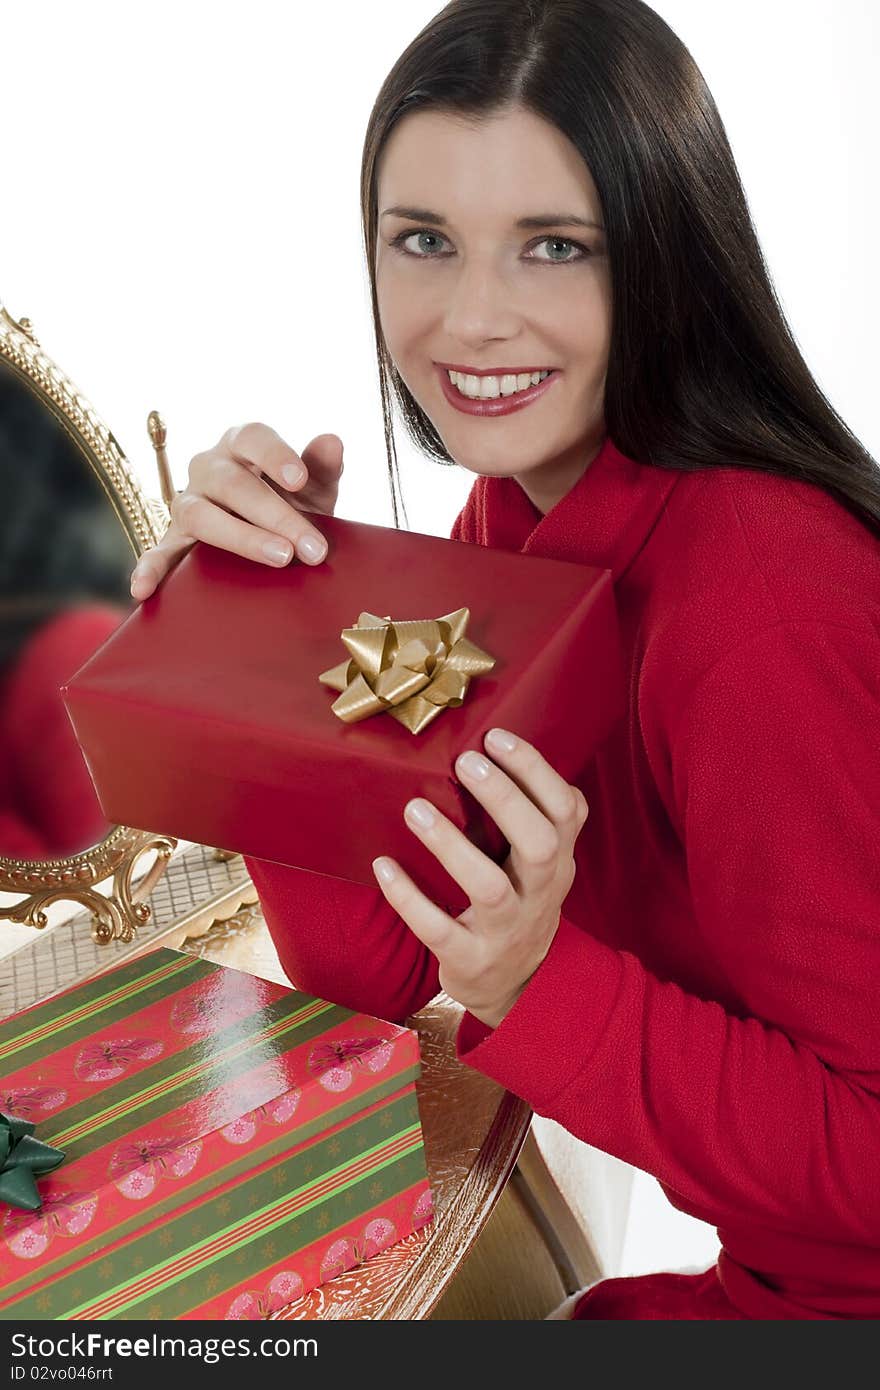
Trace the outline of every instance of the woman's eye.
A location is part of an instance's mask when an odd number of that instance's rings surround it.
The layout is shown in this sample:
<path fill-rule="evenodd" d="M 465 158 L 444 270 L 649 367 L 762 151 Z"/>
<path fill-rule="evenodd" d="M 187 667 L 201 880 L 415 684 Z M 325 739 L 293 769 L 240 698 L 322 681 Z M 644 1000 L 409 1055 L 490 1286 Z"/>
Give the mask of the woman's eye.
<path fill-rule="evenodd" d="M 413 238 L 418 238 L 423 241 L 437 243 L 445 240 L 440 235 L 434 232 L 424 230 L 412 232 L 403 232 L 393 239 L 392 246 L 403 250 L 407 253 L 422 258 L 430 258 L 433 251 L 429 247 L 426 255 L 423 250 L 413 250 L 405 245 Z"/>
<path fill-rule="evenodd" d="M 548 263 L 565 264 L 569 262 L 582 259 L 590 253 L 578 243 L 565 238 L 550 236 L 542 239 L 542 241 L 536 244 L 535 250 L 540 246 L 545 246 L 567 250 L 575 250 L 580 253 L 576 256 L 566 255 L 558 257 L 554 254 L 546 258 L 538 256 L 534 259 Z"/>
<path fill-rule="evenodd" d="M 447 239 L 438 233 L 426 230 L 400 232 L 390 243 L 393 248 L 420 259 L 433 259 L 438 257 L 438 246 Z M 585 247 L 569 239 L 556 236 L 547 236 L 535 245 L 535 251 L 538 247 L 545 246 L 552 250 L 547 257 L 532 254 L 527 258 L 544 264 L 567 264 L 582 260 L 591 254 Z M 416 241 L 416 247 L 407 244 Z M 572 255 L 572 250 L 578 254 Z M 557 254 L 560 248 L 562 253 Z"/>

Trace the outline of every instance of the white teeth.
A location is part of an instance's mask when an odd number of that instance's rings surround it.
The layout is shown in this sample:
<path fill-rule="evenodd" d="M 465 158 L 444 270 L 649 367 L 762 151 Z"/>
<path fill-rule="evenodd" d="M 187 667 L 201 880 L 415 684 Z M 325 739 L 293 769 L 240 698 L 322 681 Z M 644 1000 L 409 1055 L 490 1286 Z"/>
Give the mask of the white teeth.
<path fill-rule="evenodd" d="M 497 376 L 478 377 L 470 374 L 466 375 L 448 369 L 447 374 L 451 382 L 465 395 L 473 399 L 494 399 L 500 396 L 509 396 L 537 384 L 551 373 L 547 370 L 532 373 L 512 374 Z"/>

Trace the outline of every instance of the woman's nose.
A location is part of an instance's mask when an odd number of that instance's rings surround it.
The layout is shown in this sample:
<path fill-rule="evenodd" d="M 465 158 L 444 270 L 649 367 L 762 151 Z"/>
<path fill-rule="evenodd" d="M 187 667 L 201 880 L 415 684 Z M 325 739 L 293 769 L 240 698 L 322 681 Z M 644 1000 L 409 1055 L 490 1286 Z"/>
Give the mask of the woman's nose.
<path fill-rule="evenodd" d="M 476 262 L 458 269 L 449 287 L 444 326 L 450 337 L 465 342 L 491 338 L 503 338 L 516 331 L 519 319 L 510 284 L 502 272 L 496 267 L 487 266 L 484 262 Z"/>

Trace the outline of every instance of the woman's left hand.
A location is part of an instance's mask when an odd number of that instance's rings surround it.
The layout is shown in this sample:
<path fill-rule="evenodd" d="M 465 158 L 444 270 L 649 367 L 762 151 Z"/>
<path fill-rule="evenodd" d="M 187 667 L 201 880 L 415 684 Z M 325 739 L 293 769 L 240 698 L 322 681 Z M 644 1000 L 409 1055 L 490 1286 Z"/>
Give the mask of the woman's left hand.
<path fill-rule="evenodd" d="M 575 878 L 574 844 L 588 816 L 588 805 L 580 789 L 565 782 L 531 744 L 504 731 L 491 730 L 484 741 L 495 763 L 472 750 L 461 755 L 455 764 L 458 777 L 495 820 L 512 849 L 502 867 L 492 861 L 430 803 L 419 798 L 405 806 L 405 822 L 468 895 L 470 906 L 454 919 L 422 893 L 397 862 L 384 856 L 373 861 L 374 872 L 388 902 L 438 960 L 441 988 L 489 1027 L 497 1028 L 547 954 L 559 924 L 561 908 Z M 420 809 L 432 818 L 432 824 L 422 824 L 417 818 Z M 383 879 L 383 868 L 393 870 L 393 877 Z"/>

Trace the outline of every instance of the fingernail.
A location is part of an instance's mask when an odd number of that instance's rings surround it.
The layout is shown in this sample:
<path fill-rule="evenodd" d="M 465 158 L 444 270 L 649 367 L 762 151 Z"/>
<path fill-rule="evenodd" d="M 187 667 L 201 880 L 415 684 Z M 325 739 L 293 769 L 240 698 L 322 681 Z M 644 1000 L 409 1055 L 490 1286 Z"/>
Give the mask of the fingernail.
<path fill-rule="evenodd" d="M 307 535 L 300 538 L 297 544 L 297 552 L 309 563 L 317 563 L 324 559 L 327 553 L 327 543 L 323 540 L 318 540 L 313 536 Z"/>
<path fill-rule="evenodd" d="M 458 760 L 458 767 L 464 774 L 477 780 L 483 780 L 489 775 L 490 767 L 489 761 L 474 751 L 467 751 Z"/>
<path fill-rule="evenodd" d="M 307 477 L 307 471 L 303 465 L 299 464 L 287 464 L 281 467 L 281 475 L 284 482 L 289 486 L 297 486 Z"/>
<path fill-rule="evenodd" d="M 289 562 L 293 553 L 291 545 L 281 540 L 270 540 L 263 543 L 262 549 L 265 556 L 274 564 L 282 565 Z"/>
<path fill-rule="evenodd" d="M 436 823 L 436 816 L 433 809 L 429 803 L 421 799 L 417 799 L 407 804 L 405 811 L 406 818 L 422 829 L 429 829 Z"/>
<path fill-rule="evenodd" d="M 493 748 L 500 752 L 511 753 L 517 748 L 517 738 L 508 731 L 500 728 L 493 728 L 486 734 L 486 742 Z"/>
<path fill-rule="evenodd" d="M 391 883 L 397 875 L 392 861 L 386 858 L 377 858 L 373 863 L 373 868 L 376 875 L 383 883 Z"/>

